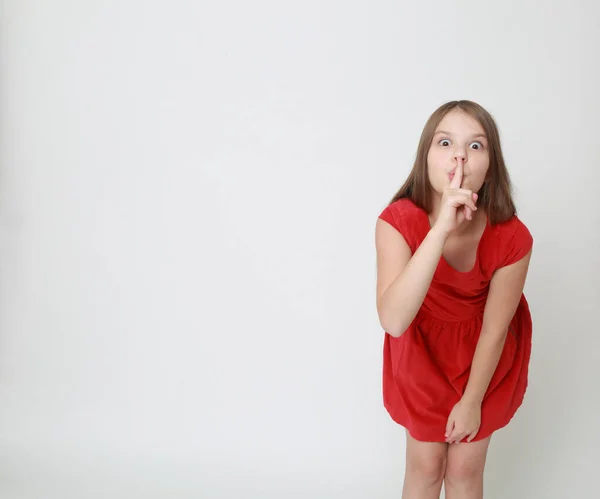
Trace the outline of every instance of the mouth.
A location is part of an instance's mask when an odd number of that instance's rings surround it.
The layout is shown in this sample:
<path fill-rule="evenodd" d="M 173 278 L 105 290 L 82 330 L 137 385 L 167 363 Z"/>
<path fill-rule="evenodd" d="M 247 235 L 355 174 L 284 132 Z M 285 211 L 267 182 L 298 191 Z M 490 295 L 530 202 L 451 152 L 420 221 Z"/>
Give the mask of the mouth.
<path fill-rule="evenodd" d="M 452 181 L 453 177 L 454 179 L 455 173 L 456 172 L 451 172 L 453 173 L 449 173 L 448 176 L 449 180 Z M 466 177 L 467 176 L 463 175 L 463 182 Z"/>

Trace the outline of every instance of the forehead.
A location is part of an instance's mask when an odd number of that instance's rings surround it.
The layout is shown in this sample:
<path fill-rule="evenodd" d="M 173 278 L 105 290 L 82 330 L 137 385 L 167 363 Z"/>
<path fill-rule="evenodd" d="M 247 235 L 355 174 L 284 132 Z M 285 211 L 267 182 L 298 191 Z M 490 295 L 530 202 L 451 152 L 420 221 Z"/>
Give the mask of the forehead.
<path fill-rule="evenodd" d="M 455 109 L 445 115 L 436 128 L 436 132 L 443 130 L 452 134 L 459 135 L 466 135 L 481 134 L 485 135 L 485 131 L 482 126 L 474 117 L 463 111 Z"/>

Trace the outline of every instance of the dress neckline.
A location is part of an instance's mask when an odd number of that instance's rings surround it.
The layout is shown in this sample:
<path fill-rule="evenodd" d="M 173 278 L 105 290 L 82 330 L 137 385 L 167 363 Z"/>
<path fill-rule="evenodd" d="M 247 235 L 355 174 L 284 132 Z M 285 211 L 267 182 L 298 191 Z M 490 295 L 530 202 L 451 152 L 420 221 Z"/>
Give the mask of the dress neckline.
<path fill-rule="evenodd" d="M 476 257 L 473 266 L 470 270 L 464 271 L 460 271 L 451 266 L 445 258 L 442 253 L 440 260 L 442 264 L 453 272 L 460 275 L 469 275 L 475 272 L 479 268 L 480 258 L 480 251 L 484 238 L 489 230 L 490 224 L 488 217 L 486 213 L 486 221 L 485 226 L 478 242 L 476 250 Z M 429 217 L 427 211 L 423 209 L 421 209 L 422 214 L 424 219 L 425 227 L 428 233 L 431 228 Z"/>

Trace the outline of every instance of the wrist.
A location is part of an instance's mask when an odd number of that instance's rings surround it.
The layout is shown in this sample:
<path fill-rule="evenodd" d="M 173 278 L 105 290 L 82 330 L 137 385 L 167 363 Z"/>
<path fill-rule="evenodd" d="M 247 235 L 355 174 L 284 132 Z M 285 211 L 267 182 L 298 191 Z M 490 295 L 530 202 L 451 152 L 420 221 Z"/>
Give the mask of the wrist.
<path fill-rule="evenodd" d="M 469 405 L 476 406 L 481 406 L 481 405 L 483 401 L 483 397 L 476 394 L 465 392 L 462 397 L 461 401 Z"/>
<path fill-rule="evenodd" d="M 444 241 L 449 237 L 450 231 L 447 230 L 442 228 L 437 224 L 434 224 L 432 228 L 431 226 L 430 232 L 433 236 L 440 239 Z"/>

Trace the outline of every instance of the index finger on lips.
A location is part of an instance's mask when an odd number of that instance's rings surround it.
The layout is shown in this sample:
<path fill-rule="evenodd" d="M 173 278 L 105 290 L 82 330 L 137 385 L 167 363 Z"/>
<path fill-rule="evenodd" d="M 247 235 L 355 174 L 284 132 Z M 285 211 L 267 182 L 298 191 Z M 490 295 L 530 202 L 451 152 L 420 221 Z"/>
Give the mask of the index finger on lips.
<path fill-rule="evenodd" d="M 455 170 L 454 175 L 450 183 L 450 187 L 454 189 L 457 189 L 461 187 L 463 176 L 463 166 L 462 161 L 460 158 L 457 163 L 457 166 Z"/>

